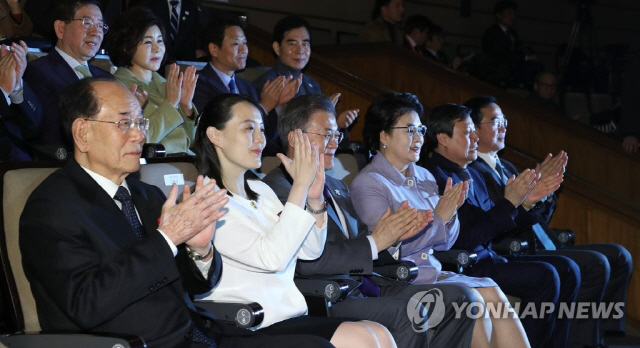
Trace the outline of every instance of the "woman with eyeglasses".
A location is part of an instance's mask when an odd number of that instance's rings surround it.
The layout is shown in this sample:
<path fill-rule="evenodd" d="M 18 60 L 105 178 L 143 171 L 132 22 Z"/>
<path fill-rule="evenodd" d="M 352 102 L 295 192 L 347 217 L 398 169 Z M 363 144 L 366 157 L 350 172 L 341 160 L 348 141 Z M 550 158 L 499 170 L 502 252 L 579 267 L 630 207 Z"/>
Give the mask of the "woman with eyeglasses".
<path fill-rule="evenodd" d="M 216 96 L 205 106 L 197 129 L 194 146 L 199 173 L 216 181 L 218 189 L 226 189 L 229 200 L 226 215 L 218 220 L 213 242 L 223 261 L 223 271 L 219 284 L 204 298 L 224 302 L 259 303 L 264 309 L 264 319 L 256 331 L 267 335 L 300 334 L 319 336 L 329 341 L 337 347 L 396 347 L 393 337 L 383 325 L 368 321 L 353 321 L 333 317 L 321 318 L 308 316 L 306 302 L 293 281 L 297 259 L 312 260 L 321 256 L 326 238 L 327 204 L 323 197 L 324 179 L 324 157 L 318 150 L 318 145 L 311 143 L 308 136 L 298 129 L 293 134 L 294 155 L 292 160 L 281 154 L 277 155 L 293 180 L 292 188 L 284 207 L 272 189 L 259 180 L 247 180 L 245 172 L 261 167 L 262 152 L 266 144 L 263 119 L 266 115 L 262 107 L 247 97 L 233 94 Z M 231 326 L 221 326 L 222 336 L 238 331 Z"/>
<path fill-rule="evenodd" d="M 350 189 L 353 204 L 360 219 L 372 230 L 378 221 L 389 210 L 394 213 L 405 201 L 412 208 L 416 208 L 432 220 L 422 232 L 402 242 L 401 248 L 397 248 L 400 258 L 417 263 L 420 272 L 414 283 L 425 284 L 455 282 L 467 285 L 475 296 L 475 301 L 483 306 L 489 303 L 496 308 L 511 309 L 505 295 L 491 278 L 476 278 L 443 271 L 440 263 L 433 255 L 433 250 L 442 251 L 450 249 L 458 236 L 460 226 L 457 216 L 457 209 L 464 203 L 469 187 L 469 182 L 461 182 L 453 186 L 449 178 L 443 196 L 439 196 L 435 179 L 429 171 L 417 165 L 427 129 L 421 122 L 423 107 L 415 95 L 407 93 L 388 93 L 376 98 L 367 111 L 364 125 L 363 136 L 365 144 L 374 155 L 373 159 L 355 178 Z M 510 314 L 497 319 L 488 315 L 477 318 L 471 342 L 471 347 L 530 347 L 525 333 L 518 318 Z"/>
<path fill-rule="evenodd" d="M 146 137 L 147 143 L 161 143 L 165 147 L 167 154 L 185 153 L 193 154 L 190 149 L 195 133 L 195 121 L 198 113 L 192 102 L 198 76 L 195 67 L 191 66 L 182 73 L 176 63 L 170 66 L 164 79 L 157 71 L 161 68 L 165 53 L 164 30 L 161 20 L 149 10 L 142 7 L 134 7 L 122 13 L 117 23 L 110 31 L 108 46 L 111 62 L 119 68 L 113 75 L 130 89 L 134 84 L 141 99 L 148 98 L 143 108 L 145 116 L 150 122 Z"/>

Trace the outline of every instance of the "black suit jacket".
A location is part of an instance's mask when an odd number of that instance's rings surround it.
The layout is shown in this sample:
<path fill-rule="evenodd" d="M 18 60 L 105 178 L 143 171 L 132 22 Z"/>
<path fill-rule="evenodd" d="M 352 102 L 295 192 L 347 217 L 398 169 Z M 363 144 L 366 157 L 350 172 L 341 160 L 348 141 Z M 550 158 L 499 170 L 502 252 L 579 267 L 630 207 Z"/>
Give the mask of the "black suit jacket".
<path fill-rule="evenodd" d="M 34 143 L 41 145 L 45 144 L 56 145 L 64 144 L 71 149 L 70 139 L 66 139 L 62 127 L 59 115 L 59 103 L 60 97 L 65 88 L 79 79 L 73 70 L 56 50 L 52 49 L 48 55 L 30 62 L 24 74 L 24 80 L 33 90 L 43 109 L 43 130 L 39 137 L 34 139 Z M 111 74 L 93 65 L 89 65 L 89 70 L 94 77 L 98 77 L 113 78 Z"/>
<path fill-rule="evenodd" d="M 151 346 L 164 347 L 183 346 L 187 341 L 185 335 L 192 330 L 194 314 L 187 306 L 193 306 L 185 295 L 185 289 L 189 294 L 204 293 L 213 288 L 221 271 L 221 261 L 217 251 L 209 274 L 209 279 L 205 279 L 181 246 L 175 259 L 163 236 L 156 229 L 165 195 L 157 188 L 128 177 L 127 182 L 147 236 L 141 241 L 137 240 L 134 230 L 113 200 L 73 159 L 50 176 L 30 195 L 20 219 L 20 244 L 24 269 L 35 298 L 41 326 L 44 330 L 110 332 L 139 335 Z"/>
<path fill-rule="evenodd" d="M 343 182 L 327 175 L 325 178 L 326 184 L 336 202 L 342 211 L 346 221 L 349 238 L 347 238 L 335 210 L 330 206 L 328 206 L 327 238 L 322 256 L 314 261 L 297 261 L 296 273 L 300 275 L 330 275 L 354 273 L 372 274 L 373 264 L 370 244 L 366 236 L 368 234 L 367 227 L 359 221 L 351 202 L 349 190 Z M 292 185 L 292 179 L 281 165 L 270 172 L 263 180 L 276 194 L 283 204 L 287 201 Z"/>
<path fill-rule="evenodd" d="M 458 216 L 460 223 L 460 233 L 454 247 L 474 251 L 481 257 L 486 256 L 488 251 L 492 255 L 491 240 L 502 235 L 516 226 L 515 220 L 519 212 L 511 202 L 504 198 L 493 203 L 489 197 L 484 180 L 480 174 L 471 168 L 464 169 L 434 151 L 424 162 L 423 166 L 435 176 L 441 196 L 444 192 L 444 188 L 448 177 L 452 177 L 452 183 L 455 184 L 470 178 L 472 180 L 467 198 L 463 205 L 458 210 Z"/>
<path fill-rule="evenodd" d="M 537 222 L 541 222 L 548 224 L 555 209 L 557 198 L 554 192 L 545 202 L 540 202 L 533 208 L 527 212 L 524 208 L 520 207 L 517 222 L 518 227 L 523 227 Z M 478 157 L 476 161 L 472 162 L 469 166 L 474 169 L 482 175 L 486 184 L 490 199 L 494 202 L 504 197 L 504 185 L 498 175 L 482 158 Z M 505 170 L 505 176 L 510 177 L 513 175 L 518 176 L 519 172 L 515 166 L 506 159 L 500 158 L 500 161 Z"/>
<path fill-rule="evenodd" d="M 193 102 L 197 109 L 202 111 L 210 99 L 221 94 L 229 93 L 228 87 L 224 85 L 220 78 L 208 62 L 204 68 L 200 71 L 194 95 Z M 237 76 L 233 77 L 239 94 L 249 97 L 257 103 L 260 103 L 260 98 L 257 93 L 254 86 L 248 81 Z"/>
<path fill-rule="evenodd" d="M 32 149 L 28 142 L 40 133 L 42 126 L 42 109 L 35 95 L 27 83 L 23 81 L 23 102 L 19 104 L 15 104 L 7 105 L 5 98 L 0 98 L 0 161 L 24 161 L 33 159 Z"/>
<path fill-rule="evenodd" d="M 200 35 L 201 29 L 200 18 L 200 10 L 198 5 L 195 0 L 182 0 L 181 5 L 180 18 L 177 35 L 175 39 L 171 41 L 170 32 L 171 30 L 169 6 L 167 0 L 131 0 L 128 8 L 136 6 L 142 6 L 148 8 L 158 17 L 162 20 L 165 34 L 164 38 L 167 45 L 166 63 L 174 62 L 178 60 L 185 61 L 196 61 L 196 56 L 195 52 L 200 46 Z"/>

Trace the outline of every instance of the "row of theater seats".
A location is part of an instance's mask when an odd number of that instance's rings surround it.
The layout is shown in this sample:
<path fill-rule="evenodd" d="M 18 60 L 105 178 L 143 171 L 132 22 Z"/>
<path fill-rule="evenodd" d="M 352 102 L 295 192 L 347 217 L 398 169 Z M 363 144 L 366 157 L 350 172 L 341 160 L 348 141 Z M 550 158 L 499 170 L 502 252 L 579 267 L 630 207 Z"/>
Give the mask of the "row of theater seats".
<path fill-rule="evenodd" d="M 27 279 L 22 268 L 21 255 L 19 247 L 19 219 L 27 199 L 31 193 L 42 181 L 63 164 L 63 162 L 50 162 L 42 163 L 26 162 L 22 163 L 0 163 L 0 175 L 2 175 L 2 223 L 0 227 L 0 259 L 2 266 L 1 289 L 3 297 L 3 318 L 7 331 L 0 338 L 0 343 L 13 347 L 34 347 L 38 346 L 57 347 L 79 346 L 144 347 L 145 343 L 141 338 L 118 335 L 103 335 L 39 333 L 40 329 L 35 302 Z M 159 187 L 166 195 L 174 182 L 183 185 L 193 185 L 197 176 L 197 171 L 191 157 L 175 158 L 145 159 L 138 174 L 140 180 Z M 330 316 L 331 304 L 343 300 L 356 286 L 350 278 L 345 277 L 331 278 L 316 278 L 296 279 L 296 285 L 306 297 L 310 315 Z M 209 301 L 197 301 L 199 306 L 213 313 L 217 319 L 235 322 L 237 326 L 248 329 L 260 324 L 264 315 L 262 308 L 258 303 L 243 304 L 227 303 L 216 303 Z M 377 273 L 400 280 L 410 281 L 417 276 L 417 268 L 412 263 L 391 263 L 375 268 Z M 338 155 L 338 166 L 332 175 L 349 180 L 357 173 L 358 167 L 354 156 L 349 154 Z M 267 158 L 265 162 L 270 164 L 272 169 L 277 163 L 271 158 Z"/>

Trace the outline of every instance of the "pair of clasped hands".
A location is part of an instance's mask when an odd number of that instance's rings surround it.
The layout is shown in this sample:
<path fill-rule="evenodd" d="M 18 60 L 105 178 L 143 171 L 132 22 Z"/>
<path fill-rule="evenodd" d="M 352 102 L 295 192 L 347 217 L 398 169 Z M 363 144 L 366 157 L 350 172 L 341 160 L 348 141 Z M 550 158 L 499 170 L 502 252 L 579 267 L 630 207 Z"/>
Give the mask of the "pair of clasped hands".
<path fill-rule="evenodd" d="M 568 160 L 568 154 L 561 150 L 555 157 L 549 153 L 543 162 L 537 164 L 535 169 L 526 169 L 516 177 L 509 178 L 505 187 L 504 197 L 512 203 L 516 207 L 521 205 L 527 210 L 531 209 L 533 206 L 544 198 L 558 190 L 563 181 L 563 177 Z"/>

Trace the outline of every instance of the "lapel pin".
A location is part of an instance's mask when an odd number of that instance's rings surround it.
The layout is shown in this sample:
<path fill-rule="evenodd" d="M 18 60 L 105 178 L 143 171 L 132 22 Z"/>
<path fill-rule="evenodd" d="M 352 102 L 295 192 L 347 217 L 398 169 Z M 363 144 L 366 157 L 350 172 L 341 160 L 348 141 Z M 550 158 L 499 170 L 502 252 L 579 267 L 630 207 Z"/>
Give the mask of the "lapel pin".
<path fill-rule="evenodd" d="M 341 194 L 339 190 L 337 189 L 334 190 L 335 194 L 335 195 L 340 196 L 341 196 Z"/>

